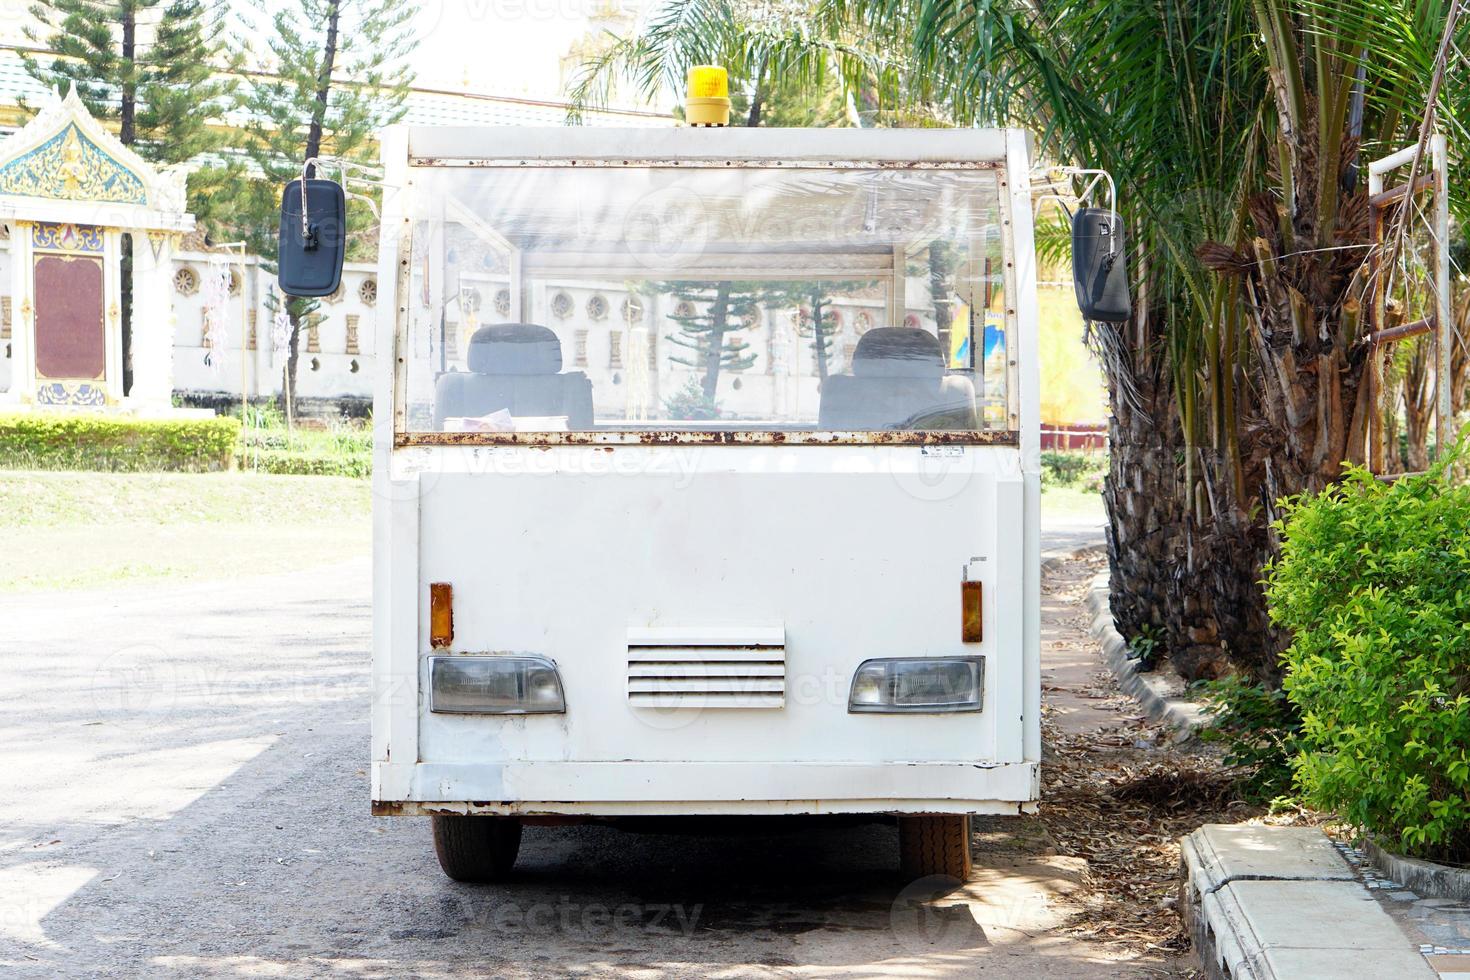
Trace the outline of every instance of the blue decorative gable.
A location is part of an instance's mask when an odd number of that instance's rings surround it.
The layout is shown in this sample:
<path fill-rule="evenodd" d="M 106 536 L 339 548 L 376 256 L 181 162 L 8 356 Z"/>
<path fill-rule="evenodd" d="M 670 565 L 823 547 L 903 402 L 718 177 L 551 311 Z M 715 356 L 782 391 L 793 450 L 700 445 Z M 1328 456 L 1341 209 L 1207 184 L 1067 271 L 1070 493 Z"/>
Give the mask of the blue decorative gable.
<path fill-rule="evenodd" d="M 87 137 L 74 122 L 42 144 L 0 168 L 0 193 L 41 198 L 147 205 L 147 194 L 142 180 Z"/>

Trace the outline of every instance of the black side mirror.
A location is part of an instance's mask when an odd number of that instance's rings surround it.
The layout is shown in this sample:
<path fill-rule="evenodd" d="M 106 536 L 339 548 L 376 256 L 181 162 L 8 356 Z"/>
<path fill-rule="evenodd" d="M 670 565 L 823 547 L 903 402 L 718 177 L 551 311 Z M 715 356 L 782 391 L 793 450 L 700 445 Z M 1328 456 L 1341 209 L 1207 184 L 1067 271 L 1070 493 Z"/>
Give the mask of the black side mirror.
<path fill-rule="evenodd" d="M 345 255 L 346 231 L 346 200 L 342 185 L 324 178 L 291 181 L 283 191 L 279 232 L 278 263 L 278 282 L 284 294 L 301 297 L 316 297 L 332 295 L 340 285 Z"/>
<path fill-rule="evenodd" d="M 1131 317 L 1132 309 L 1126 271 L 1125 244 L 1121 219 L 1115 211 L 1099 208 L 1082 208 L 1072 218 L 1073 271 L 1076 298 L 1084 319 L 1092 321 L 1125 322 Z"/>

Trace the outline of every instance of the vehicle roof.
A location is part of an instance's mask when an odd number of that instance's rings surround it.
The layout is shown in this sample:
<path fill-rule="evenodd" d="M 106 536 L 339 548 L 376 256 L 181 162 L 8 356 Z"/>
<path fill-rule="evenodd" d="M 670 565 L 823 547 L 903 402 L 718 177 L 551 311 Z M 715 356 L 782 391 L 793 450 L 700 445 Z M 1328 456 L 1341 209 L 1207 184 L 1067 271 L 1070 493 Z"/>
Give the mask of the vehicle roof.
<path fill-rule="evenodd" d="M 674 165 L 766 162 L 775 165 L 836 165 L 866 163 L 915 166 L 953 164 L 1002 164 L 1006 158 L 1008 133 L 1025 136 L 1024 131 L 993 129 L 795 129 L 730 127 L 726 128 L 500 127 L 405 127 L 411 161 L 418 166 L 473 161 L 583 161 L 618 164 L 625 162 Z"/>

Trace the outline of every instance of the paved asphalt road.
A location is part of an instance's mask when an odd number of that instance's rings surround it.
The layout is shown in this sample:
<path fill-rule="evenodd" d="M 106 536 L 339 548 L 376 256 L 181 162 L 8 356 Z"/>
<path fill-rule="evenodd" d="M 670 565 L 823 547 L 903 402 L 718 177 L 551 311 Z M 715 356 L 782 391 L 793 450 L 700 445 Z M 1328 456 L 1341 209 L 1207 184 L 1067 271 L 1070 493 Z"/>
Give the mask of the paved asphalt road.
<path fill-rule="evenodd" d="M 1005 823 L 994 829 L 967 888 L 935 899 L 895 881 L 895 831 L 879 823 L 839 828 L 750 822 L 674 835 L 638 834 L 597 826 L 528 829 L 516 880 L 492 888 L 457 885 L 442 877 L 432 854 L 426 821 L 368 814 L 367 652 L 370 617 L 366 560 L 344 565 L 274 577 L 109 592 L 11 596 L 0 600 L 0 738 L 7 755 L 0 809 L 0 972 L 7 976 L 540 976 L 1111 976 L 1152 974 L 1071 939 L 1060 929 L 1085 868 L 1080 861 L 1015 847 Z"/>

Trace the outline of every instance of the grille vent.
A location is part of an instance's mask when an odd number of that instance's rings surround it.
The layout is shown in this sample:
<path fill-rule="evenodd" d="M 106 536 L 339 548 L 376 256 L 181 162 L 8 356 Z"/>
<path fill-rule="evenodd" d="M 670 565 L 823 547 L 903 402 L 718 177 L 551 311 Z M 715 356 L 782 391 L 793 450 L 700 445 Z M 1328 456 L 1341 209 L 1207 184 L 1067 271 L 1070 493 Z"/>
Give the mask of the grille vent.
<path fill-rule="evenodd" d="M 627 689 L 629 703 L 637 707 L 782 708 L 785 700 L 785 644 L 783 627 L 723 627 L 719 628 L 641 627 L 628 630 L 628 672 Z"/>

